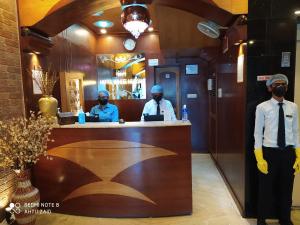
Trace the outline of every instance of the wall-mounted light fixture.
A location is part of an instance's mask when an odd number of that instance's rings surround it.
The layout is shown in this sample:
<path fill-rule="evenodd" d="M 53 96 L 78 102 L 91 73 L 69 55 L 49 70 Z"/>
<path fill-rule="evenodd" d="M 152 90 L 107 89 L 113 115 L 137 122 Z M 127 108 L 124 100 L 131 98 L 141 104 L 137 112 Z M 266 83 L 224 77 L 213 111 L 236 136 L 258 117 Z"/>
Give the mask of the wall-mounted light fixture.
<path fill-rule="evenodd" d="M 75 34 L 79 36 L 87 36 L 89 33 L 86 29 L 80 28 L 75 30 Z"/>

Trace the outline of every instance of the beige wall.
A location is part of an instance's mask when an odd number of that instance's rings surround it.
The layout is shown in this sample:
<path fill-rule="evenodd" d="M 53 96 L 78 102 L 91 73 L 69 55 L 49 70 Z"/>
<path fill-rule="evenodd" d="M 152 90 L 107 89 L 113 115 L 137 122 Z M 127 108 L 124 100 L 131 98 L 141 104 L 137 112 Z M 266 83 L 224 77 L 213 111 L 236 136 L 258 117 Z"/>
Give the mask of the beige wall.
<path fill-rule="evenodd" d="M 300 26 L 298 26 L 297 43 L 296 65 L 295 84 L 295 102 L 300 108 Z M 300 187 L 300 175 L 298 175 L 297 177 L 296 175 L 294 186 L 293 201 L 293 205 L 296 206 L 300 206 L 300 191 L 299 193 Z M 299 116 L 300 118 L 300 114 L 299 112 Z"/>
<path fill-rule="evenodd" d="M 24 115 L 24 106 L 22 82 L 19 43 L 18 24 L 18 20 L 16 8 L 16 0 L 1 0 L 0 3 L 0 75 L 0 121 L 8 117 Z M 1 220 L 1 212 L 3 212 L 3 207 L 9 202 L 9 198 L 13 190 L 12 186 L 14 181 L 12 172 L 9 170 L 4 171 L 0 169 L 0 222 Z"/>

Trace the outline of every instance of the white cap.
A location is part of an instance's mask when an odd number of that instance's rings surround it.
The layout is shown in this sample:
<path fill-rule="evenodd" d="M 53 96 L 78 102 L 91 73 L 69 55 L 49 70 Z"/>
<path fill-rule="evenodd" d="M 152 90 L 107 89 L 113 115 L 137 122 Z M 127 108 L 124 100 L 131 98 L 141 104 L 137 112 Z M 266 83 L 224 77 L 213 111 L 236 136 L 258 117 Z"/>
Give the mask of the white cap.
<path fill-rule="evenodd" d="M 268 81 L 267 79 L 266 86 L 270 86 L 275 82 L 281 80 L 286 82 L 287 85 L 288 83 L 288 79 L 286 75 L 282 74 L 276 74 L 272 76 L 271 77 Z"/>

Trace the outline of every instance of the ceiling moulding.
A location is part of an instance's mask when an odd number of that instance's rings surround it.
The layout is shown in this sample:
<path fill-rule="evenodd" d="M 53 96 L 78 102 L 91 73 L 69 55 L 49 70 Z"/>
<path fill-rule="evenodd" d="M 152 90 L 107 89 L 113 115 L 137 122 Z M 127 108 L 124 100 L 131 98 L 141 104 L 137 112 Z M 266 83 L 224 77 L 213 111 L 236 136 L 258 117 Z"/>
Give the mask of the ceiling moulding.
<path fill-rule="evenodd" d="M 152 0 L 120 0 L 121 5 L 136 4 L 150 4 L 154 1 Z"/>
<path fill-rule="evenodd" d="M 75 23 L 78 23 L 85 18 L 101 10 L 106 10 L 117 7 L 120 7 L 120 2 L 117 0 L 76 0 L 50 0 L 45 1 L 39 0 L 34 1 L 35 8 L 32 10 L 32 4 L 27 0 L 19 0 L 20 26 L 28 26 L 47 34 L 50 36 L 54 36 L 64 30 L 71 25 Z M 28 16 L 34 18 L 30 21 L 27 21 Z M 42 10 L 41 11 L 37 4 L 41 5 Z M 52 8 L 49 2 L 53 3 Z M 43 1 L 45 5 L 42 5 Z M 35 9 L 39 8 L 39 10 Z"/>
<path fill-rule="evenodd" d="M 73 1 L 74 0 L 46 0 L 48 1 L 42 0 L 33 0 L 35 1 L 29 0 L 18 0 L 19 15 L 20 21 L 20 25 L 21 27 L 26 26 L 31 26 L 33 25 L 48 15 L 51 14 L 52 10 L 55 10 L 59 8 L 56 6 L 62 7 L 69 3 Z"/>

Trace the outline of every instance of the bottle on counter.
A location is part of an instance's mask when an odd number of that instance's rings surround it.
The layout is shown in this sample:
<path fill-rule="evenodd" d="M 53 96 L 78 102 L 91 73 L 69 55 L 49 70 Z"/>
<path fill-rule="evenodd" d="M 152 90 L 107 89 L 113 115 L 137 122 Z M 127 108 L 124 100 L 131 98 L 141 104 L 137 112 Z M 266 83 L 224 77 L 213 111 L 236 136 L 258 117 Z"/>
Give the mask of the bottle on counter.
<path fill-rule="evenodd" d="M 188 115 L 187 106 L 185 105 L 183 105 L 182 112 L 182 121 L 188 121 Z"/>
<path fill-rule="evenodd" d="M 79 113 L 78 114 L 78 123 L 81 124 L 85 124 L 85 112 L 84 114 L 83 110 L 81 106 Z"/>

